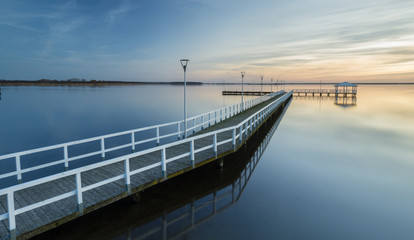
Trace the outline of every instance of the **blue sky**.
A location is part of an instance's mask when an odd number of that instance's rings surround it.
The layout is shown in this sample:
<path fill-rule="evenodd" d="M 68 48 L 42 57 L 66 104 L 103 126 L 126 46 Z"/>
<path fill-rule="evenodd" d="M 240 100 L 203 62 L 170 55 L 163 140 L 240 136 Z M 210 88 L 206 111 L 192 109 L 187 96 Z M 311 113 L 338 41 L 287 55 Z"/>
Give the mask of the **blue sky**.
<path fill-rule="evenodd" d="M 252 1 L 240 0 L 166 0 L 114 1 L 2 0 L 0 11 L 0 53 L 0 79 L 23 79 L 34 80 L 42 78 L 57 79 L 79 78 L 106 80 L 149 81 L 182 81 L 182 71 L 179 58 L 189 58 L 188 79 L 193 81 L 226 82 L 240 81 L 240 71 L 246 71 L 246 81 L 258 81 L 263 74 L 266 81 L 271 78 L 294 82 L 301 81 L 368 81 L 385 81 L 414 82 L 414 0 L 349 0 L 345 1 L 329 0 Z"/>

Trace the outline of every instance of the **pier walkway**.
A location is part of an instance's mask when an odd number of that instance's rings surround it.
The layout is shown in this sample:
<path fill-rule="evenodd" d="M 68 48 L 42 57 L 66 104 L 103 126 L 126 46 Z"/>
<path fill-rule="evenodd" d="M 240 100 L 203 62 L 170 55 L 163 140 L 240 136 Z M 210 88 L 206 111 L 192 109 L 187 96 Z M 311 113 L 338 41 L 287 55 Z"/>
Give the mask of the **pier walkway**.
<path fill-rule="evenodd" d="M 250 96 L 261 96 L 269 94 L 273 93 L 272 92 L 266 91 L 243 91 L 243 95 Z M 224 90 L 226 91 L 222 91 L 222 95 L 242 95 L 242 91 L 230 91 Z"/>
<path fill-rule="evenodd" d="M 283 106 L 291 99 L 292 93 L 278 92 L 243 103 L 246 109 L 242 111 L 241 103 L 188 119 L 189 125 L 187 131 L 192 135 L 184 139 L 171 141 L 171 137 L 182 138 L 184 132 L 182 128 L 184 121 L 154 126 L 67 143 L 11 154 L 0 156 L 0 160 L 15 161 L 15 170 L 0 174 L 0 180 L 15 178 L 19 184 L 9 186 L 0 190 L 0 239 L 26 239 L 76 218 L 80 216 L 161 182 L 237 151 L 279 107 Z M 64 159 L 45 162 L 35 165 L 22 166 L 22 160 L 26 157 L 42 153 L 44 158 L 50 151 L 59 151 Z M 76 155 L 72 152 L 75 147 L 84 144 L 100 144 L 100 150 Z M 115 146 L 111 145 L 111 138 L 129 137 L 130 142 Z M 101 160 L 97 162 L 79 166 L 79 161 L 85 161 L 89 158 L 98 156 Z M 36 178 L 32 173 L 58 167 L 62 170 L 53 169 L 52 174 L 44 174 Z M 116 156 L 111 153 L 126 149 L 136 152 Z M 155 136 L 145 135 L 147 137 L 138 139 L 138 134 L 147 131 L 155 132 Z M 141 144 L 148 144 L 152 142 L 157 146 L 146 148 L 137 148 Z M 171 132 L 172 126 L 176 126 L 175 130 Z"/>
<path fill-rule="evenodd" d="M 328 96 L 332 95 L 337 96 L 339 95 L 345 97 L 355 97 L 357 93 L 355 92 L 357 91 L 349 90 L 345 90 L 325 89 L 293 89 L 293 94 L 297 96 L 306 96 L 310 95 L 315 96 Z"/>

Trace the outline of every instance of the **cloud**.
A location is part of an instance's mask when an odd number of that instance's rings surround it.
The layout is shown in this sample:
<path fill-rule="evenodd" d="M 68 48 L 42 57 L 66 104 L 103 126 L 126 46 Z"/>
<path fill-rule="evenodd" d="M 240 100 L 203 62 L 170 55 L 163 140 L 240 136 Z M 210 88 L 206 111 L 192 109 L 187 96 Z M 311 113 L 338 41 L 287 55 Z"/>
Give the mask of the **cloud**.
<path fill-rule="evenodd" d="M 132 9 L 131 5 L 130 4 L 129 0 L 123 0 L 118 7 L 110 10 L 107 14 L 107 21 L 111 23 L 111 24 L 114 23 L 114 22 L 118 16 L 126 13 Z"/>

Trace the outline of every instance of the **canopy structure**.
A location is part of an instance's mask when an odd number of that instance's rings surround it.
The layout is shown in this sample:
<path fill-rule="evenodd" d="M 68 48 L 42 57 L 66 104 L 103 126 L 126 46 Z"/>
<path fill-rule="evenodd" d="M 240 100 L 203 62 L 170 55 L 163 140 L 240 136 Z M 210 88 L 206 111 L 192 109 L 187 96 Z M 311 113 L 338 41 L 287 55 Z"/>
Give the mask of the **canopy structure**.
<path fill-rule="evenodd" d="M 355 96 L 357 93 L 357 85 L 352 83 L 347 82 L 343 82 L 341 83 L 335 84 L 335 95 L 343 94 L 341 95 L 346 96 L 349 94 L 352 96 Z"/>

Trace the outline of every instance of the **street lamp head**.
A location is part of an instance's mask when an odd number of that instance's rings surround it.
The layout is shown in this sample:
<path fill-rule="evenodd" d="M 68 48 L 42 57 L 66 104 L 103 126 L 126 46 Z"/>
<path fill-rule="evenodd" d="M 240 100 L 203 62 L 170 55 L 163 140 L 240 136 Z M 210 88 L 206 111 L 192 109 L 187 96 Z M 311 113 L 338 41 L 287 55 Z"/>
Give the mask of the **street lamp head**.
<path fill-rule="evenodd" d="M 241 76 L 244 77 L 245 76 L 245 72 L 241 72 Z"/>
<path fill-rule="evenodd" d="M 260 76 L 261 78 L 262 81 L 264 77 L 263 75 Z"/>
<path fill-rule="evenodd" d="M 182 66 L 184 70 L 185 71 L 186 71 L 187 65 L 189 61 L 189 59 L 181 59 L 180 61 Z"/>

